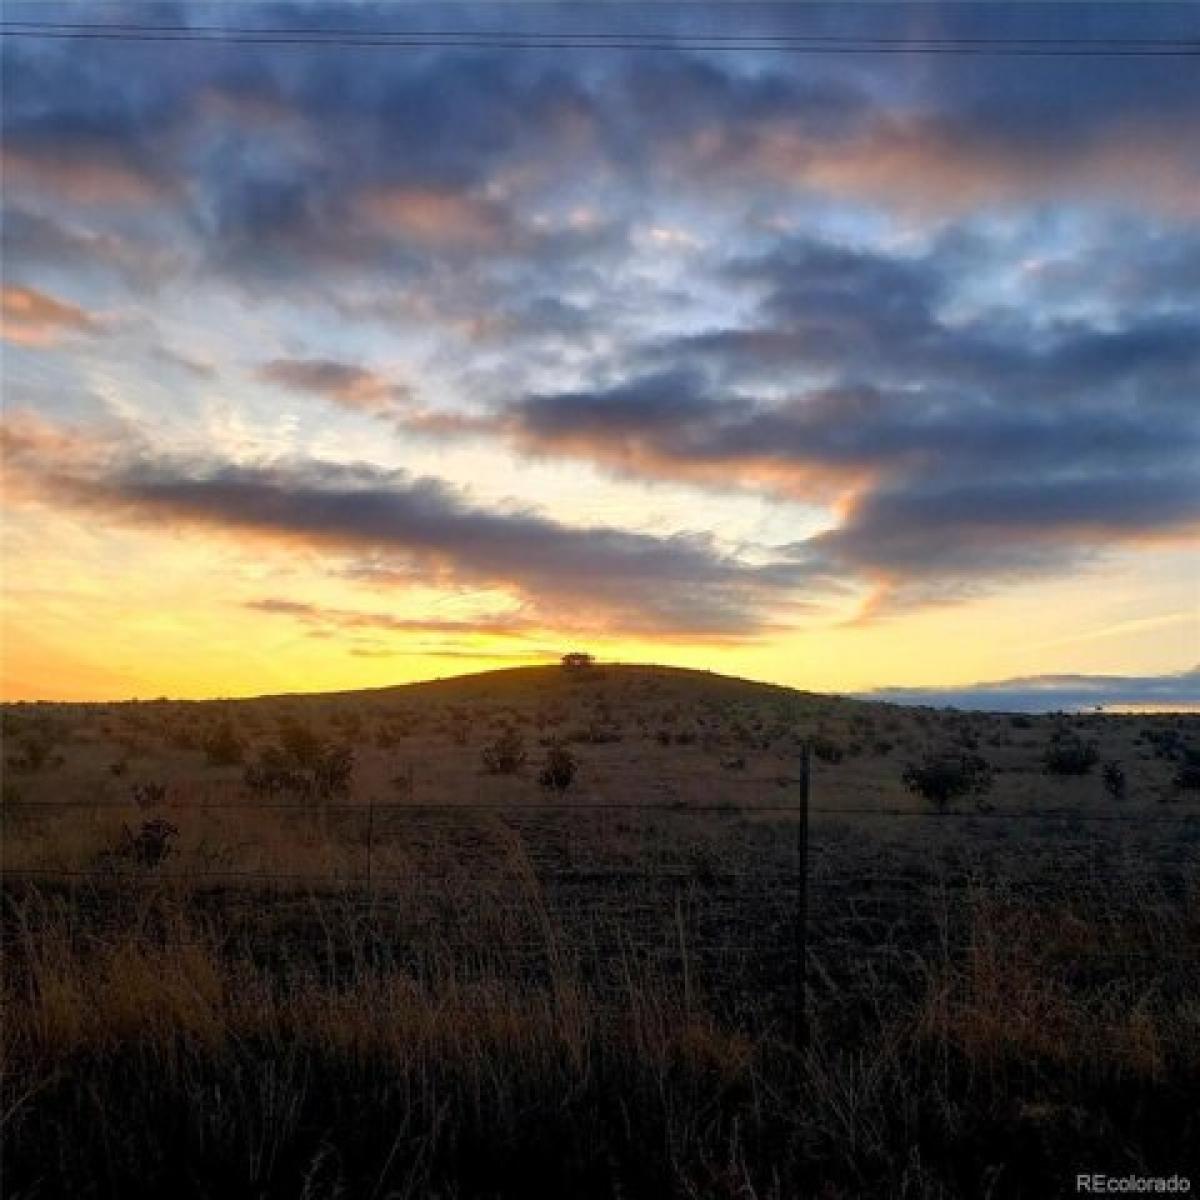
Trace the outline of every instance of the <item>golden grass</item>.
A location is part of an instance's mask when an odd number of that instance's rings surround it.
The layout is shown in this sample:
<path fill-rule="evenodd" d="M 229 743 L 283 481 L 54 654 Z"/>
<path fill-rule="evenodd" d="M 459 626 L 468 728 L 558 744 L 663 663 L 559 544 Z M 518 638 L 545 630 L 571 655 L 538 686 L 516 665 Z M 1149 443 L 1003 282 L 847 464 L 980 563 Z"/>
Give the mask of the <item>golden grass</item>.
<path fill-rule="evenodd" d="M 1075 1166 L 1188 1168 L 1196 1159 L 1200 1047 L 1196 830 L 1179 825 L 817 819 L 812 823 L 811 1040 L 801 1049 L 790 1043 L 793 816 L 736 811 L 739 804 L 793 799 L 798 741 L 819 732 L 847 749 L 843 763 L 817 763 L 815 802 L 828 809 L 918 805 L 898 784 L 904 759 L 929 745 L 973 736 L 997 769 L 995 806 L 1184 817 L 1195 803 L 1170 791 L 1171 764 L 1138 739 L 1148 718 L 1073 719 L 1127 767 L 1131 796 L 1119 805 L 1106 800 L 1098 779 L 1047 780 L 1037 760 L 1059 719 L 951 718 L 803 696 L 681 672 L 611 672 L 580 684 L 543 671 L 372 694 L 200 705 L 95 706 L 58 714 L 57 764 L 7 774 L 6 799 L 84 801 L 69 810 L 4 808 L 3 1116 L 10 1195 L 249 1197 L 705 1197 L 752 1200 L 1054 1196 Z M 356 750 L 350 813 L 266 802 L 245 792 L 240 768 L 206 764 L 197 735 L 227 716 L 255 754 L 287 715 Z M 386 812 L 394 802 L 544 802 L 533 776 L 495 778 L 480 771 L 479 748 L 509 724 L 521 729 L 537 763 L 538 739 L 577 730 L 620 730 L 621 741 L 573 741 L 583 767 L 564 814 Z M 179 826 L 175 853 L 157 868 L 120 857 L 121 830 L 159 816 Z M 21 868 L 110 873 L 102 879 L 21 881 Z M 137 804 L 135 784 L 164 783 L 166 804 Z"/>

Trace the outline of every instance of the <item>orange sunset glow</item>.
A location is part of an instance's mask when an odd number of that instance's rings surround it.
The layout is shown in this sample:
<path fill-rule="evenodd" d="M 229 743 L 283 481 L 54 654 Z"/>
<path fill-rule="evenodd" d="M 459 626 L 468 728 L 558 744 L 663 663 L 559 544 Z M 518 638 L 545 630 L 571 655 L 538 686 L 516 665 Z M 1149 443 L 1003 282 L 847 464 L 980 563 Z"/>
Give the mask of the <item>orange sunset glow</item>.
<path fill-rule="evenodd" d="M 343 46 L 191 45 L 12 39 L 4 44 L 4 694 L 13 699 L 225 696 L 364 687 L 553 659 L 576 643 L 607 659 L 691 666 L 818 690 L 962 689 L 1045 677 L 1107 680 L 1098 703 L 1188 703 L 1197 697 L 1198 321 L 1200 91 L 1186 59 L 1028 57 L 1015 94 L 1009 61 L 832 55 L 797 62 L 763 47 L 722 47 L 510 52 L 481 45 L 375 56 Z M 1005 21 L 980 9 L 941 15 L 895 6 L 884 23 L 896 37 Z M 689 17 L 715 38 L 729 14 Z"/>

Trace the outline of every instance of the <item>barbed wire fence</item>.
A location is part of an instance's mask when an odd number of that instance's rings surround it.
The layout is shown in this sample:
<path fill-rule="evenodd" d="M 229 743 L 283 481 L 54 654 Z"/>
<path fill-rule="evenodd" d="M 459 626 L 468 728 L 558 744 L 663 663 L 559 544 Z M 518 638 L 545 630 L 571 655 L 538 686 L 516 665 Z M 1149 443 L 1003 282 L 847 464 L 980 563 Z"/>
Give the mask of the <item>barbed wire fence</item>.
<path fill-rule="evenodd" d="M 39 800 L 5 797 L 0 818 L 90 812 L 94 820 L 137 811 L 166 821 L 174 814 L 274 813 L 314 820 L 325 837 L 338 820 L 359 823 L 358 855 L 351 869 L 317 871 L 172 866 L 169 853 L 151 864 L 118 861 L 78 866 L 0 864 L 0 880 L 7 891 L 24 886 L 87 888 L 95 895 L 166 887 L 206 892 L 208 905 L 266 888 L 276 916 L 292 895 L 302 904 L 332 903 L 384 914 L 399 898 L 443 900 L 469 883 L 493 905 L 503 905 L 505 888 L 530 885 L 555 893 L 574 912 L 592 906 L 610 916 L 614 906 L 632 918 L 651 910 L 661 923 L 679 925 L 678 954 L 687 975 L 680 894 L 716 901 L 701 950 L 740 957 L 744 966 L 767 956 L 786 965 L 774 981 L 788 993 L 790 1039 L 801 1047 L 808 1041 L 813 977 L 835 991 L 840 985 L 830 972 L 827 953 L 814 953 L 814 928 L 860 964 L 906 957 L 906 919 L 917 919 L 917 899 L 941 888 L 943 905 L 980 884 L 981 869 L 928 862 L 903 871 L 831 870 L 820 852 L 825 822 L 957 822 L 978 829 L 1015 822 L 1024 829 L 1122 832 L 1131 827 L 1156 829 L 1180 852 L 1174 874 L 1157 859 L 1147 859 L 1123 880 L 1154 884 L 1153 903 L 1173 911 L 1168 944 L 1087 949 L 1087 960 L 1130 969 L 1141 963 L 1198 965 L 1200 930 L 1187 922 L 1200 867 L 1200 812 L 1100 812 L 1058 807 L 936 809 L 813 803 L 812 749 L 805 745 L 784 799 L 715 802 L 617 801 L 561 796 L 552 799 L 431 801 L 418 800 L 410 771 L 406 799 L 287 801 L 245 797 L 183 801 L 160 796 L 149 801 L 92 798 Z M 498 821 L 520 844 L 527 879 L 502 870 L 483 870 L 479 859 L 441 872 L 387 869 L 387 849 L 402 824 L 429 830 L 448 820 L 477 835 L 480 820 Z M 770 858 L 733 865 L 679 861 L 679 854 L 646 853 L 645 821 L 677 822 L 688 817 L 738 822 L 765 818 Z M 571 841 L 572 825 L 586 818 L 642 822 L 632 862 L 580 861 Z M 1036 903 L 1080 884 L 1079 861 L 1064 859 L 1047 880 L 1019 879 L 1012 887 L 1022 901 Z M 768 899 L 774 921 L 743 940 L 717 937 L 713 927 L 725 918 L 736 931 L 765 912 Z M 523 819 L 564 819 L 568 825 L 559 845 L 542 830 L 543 844 L 518 826 Z M 442 950 L 478 950 L 479 937 L 455 937 L 442 930 L 433 939 Z M 1118 895 L 1123 881 L 1093 862 L 1091 884 Z M 525 942 L 511 938 L 493 950 L 528 951 L 544 948 L 545 930 Z M 176 944 L 209 944 L 205 939 L 174 938 Z"/>

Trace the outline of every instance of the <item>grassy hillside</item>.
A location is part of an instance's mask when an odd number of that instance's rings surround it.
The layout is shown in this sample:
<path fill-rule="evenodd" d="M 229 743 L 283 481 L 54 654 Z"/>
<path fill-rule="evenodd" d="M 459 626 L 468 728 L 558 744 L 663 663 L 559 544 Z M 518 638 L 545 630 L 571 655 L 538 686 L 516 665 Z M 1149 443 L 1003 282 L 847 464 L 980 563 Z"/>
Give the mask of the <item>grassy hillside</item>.
<path fill-rule="evenodd" d="M 230 701 L 8 706 L 4 708 L 4 1098 L 10 1196 L 387 1196 L 1040 1197 L 1071 1194 L 1075 1170 L 1197 1172 L 1199 1059 L 1197 718 L 1176 716 L 954 714 L 825 697 L 697 672 L 635 667 L 567 670 L 527 668 L 367 692 Z M 800 780 L 803 746 L 814 750 L 807 869 L 807 1040 L 796 1040 Z M 949 769 L 974 786 L 948 796 L 907 785 Z"/>

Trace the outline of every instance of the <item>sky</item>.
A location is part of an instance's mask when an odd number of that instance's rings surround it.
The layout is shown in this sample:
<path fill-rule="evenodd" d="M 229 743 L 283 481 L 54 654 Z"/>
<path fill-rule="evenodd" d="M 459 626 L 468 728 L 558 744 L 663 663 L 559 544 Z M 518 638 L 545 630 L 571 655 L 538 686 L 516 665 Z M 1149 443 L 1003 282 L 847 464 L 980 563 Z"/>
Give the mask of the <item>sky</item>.
<path fill-rule="evenodd" d="M 508 5 L 25 4 L 10 0 L 5 22 L 120 24 L 121 38 L 5 36 L 2 46 L 3 691 L 8 699 L 240 695 L 366 687 L 548 660 L 577 647 L 606 659 L 703 668 L 821 691 L 985 695 L 1007 680 L 1026 697 L 1064 689 L 1106 701 L 1200 702 L 1200 486 L 1200 69 L 1185 55 L 861 53 L 861 39 L 1017 39 L 1200 39 L 1200 8 L 1176 4 Z M 607 36 L 609 46 L 370 45 L 398 29 Z M 145 27 L 344 31 L 317 44 L 236 34 L 212 41 L 146 39 Z M 860 40 L 854 52 L 793 53 L 728 41 L 748 34 Z"/>

